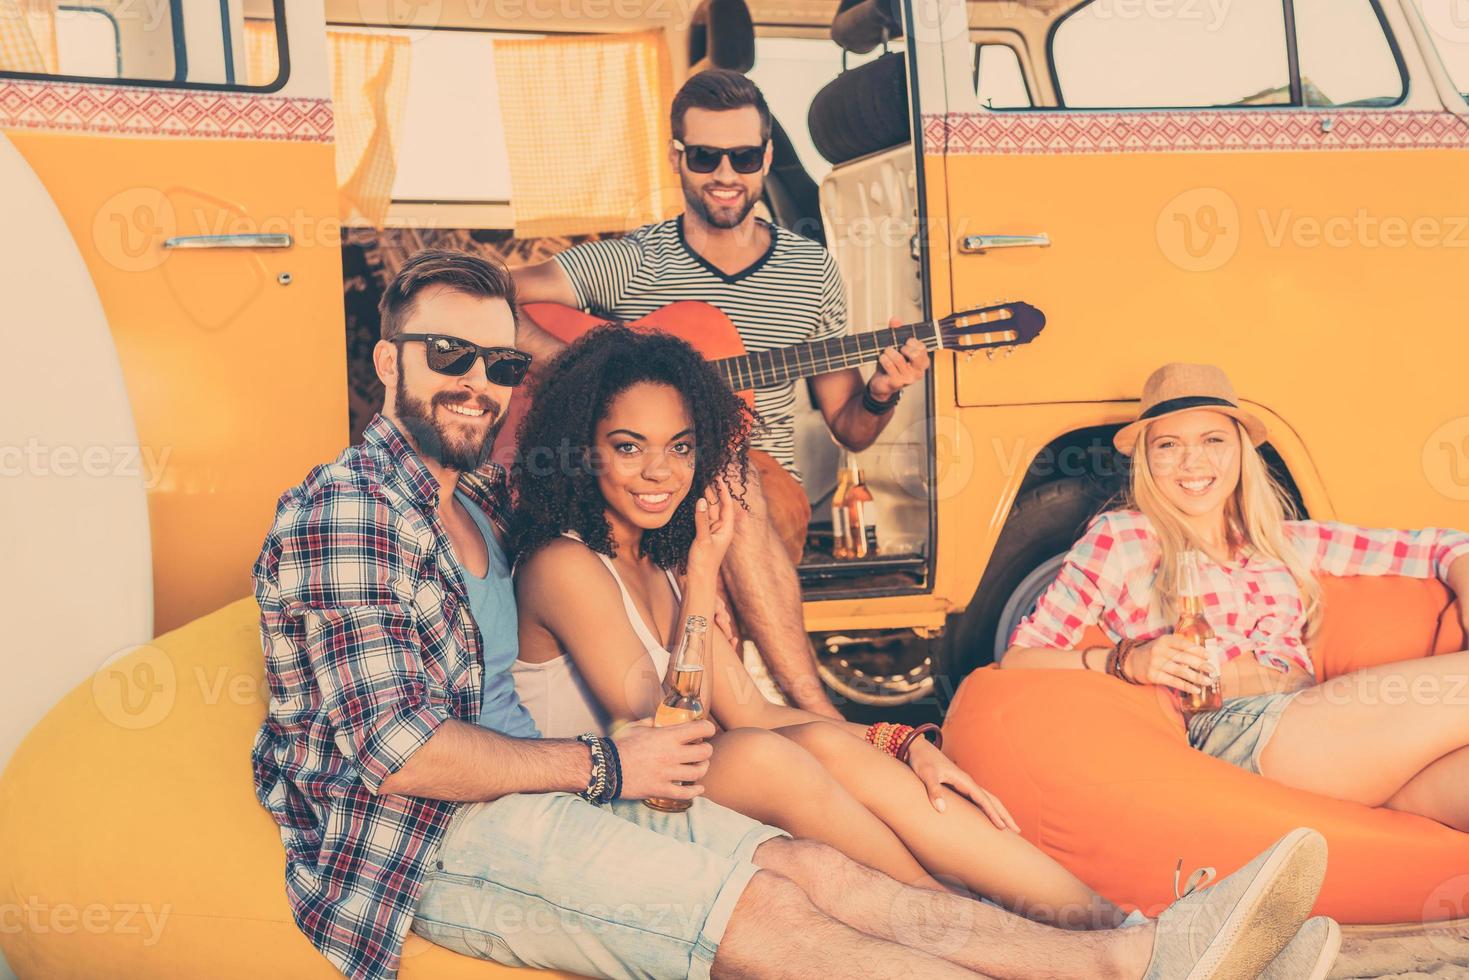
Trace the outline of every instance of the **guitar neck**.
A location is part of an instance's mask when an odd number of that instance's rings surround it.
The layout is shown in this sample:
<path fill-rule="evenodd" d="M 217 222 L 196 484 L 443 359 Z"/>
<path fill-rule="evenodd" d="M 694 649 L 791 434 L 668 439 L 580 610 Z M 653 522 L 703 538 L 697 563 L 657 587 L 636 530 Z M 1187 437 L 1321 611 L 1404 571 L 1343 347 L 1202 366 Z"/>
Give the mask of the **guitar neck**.
<path fill-rule="evenodd" d="M 771 349 L 718 360 L 714 362 L 731 388 L 737 391 L 780 385 L 798 379 L 858 366 L 876 360 L 884 349 L 901 346 L 910 338 L 916 338 L 930 350 L 938 350 L 941 344 L 935 323 L 923 322 L 841 336 L 789 347 Z"/>

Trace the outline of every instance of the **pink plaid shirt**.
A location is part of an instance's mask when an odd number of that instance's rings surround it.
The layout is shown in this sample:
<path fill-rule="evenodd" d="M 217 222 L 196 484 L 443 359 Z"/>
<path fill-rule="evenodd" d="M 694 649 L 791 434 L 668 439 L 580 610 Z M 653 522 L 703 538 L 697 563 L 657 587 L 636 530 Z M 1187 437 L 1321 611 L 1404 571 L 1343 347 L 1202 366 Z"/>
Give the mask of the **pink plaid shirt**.
<path fill-rule="evenodd" d="M 1012 647 L 1074 649 L 1088 626 L 1098 623 L 1113 643 L 1124 637 L 1143 642 L 1171 631 L 1173 624 L 1162 617 L 1152 588 L 1161 556 L 1156 534 L 1148 517 L 1136 511 L 1110 511 L 1097 517 L 1068 555 L 1058 577 L 1011 638 Z M 1220 654 L 1226 662 L 1251 651 L 1262 664 L 1285 671 L 1290 660 L 1315 673 L 1303 641 L 1305 613 L 1297 584 L 1284 563 L 1253 553 L 1223 565 L 1203 555 L 1201 570 L 1206 616 L 1220 642 Z M 1362 528 L 1340 523 L 1302 521 L 1285 524 L 1288 541 L 1306 558 L 1316 573 L 1340 576 L 1387 575 L 1445 579 L 1452 562 L 1469 554 L 1469 534 L 1436 528 L 1413 531 Z"/>

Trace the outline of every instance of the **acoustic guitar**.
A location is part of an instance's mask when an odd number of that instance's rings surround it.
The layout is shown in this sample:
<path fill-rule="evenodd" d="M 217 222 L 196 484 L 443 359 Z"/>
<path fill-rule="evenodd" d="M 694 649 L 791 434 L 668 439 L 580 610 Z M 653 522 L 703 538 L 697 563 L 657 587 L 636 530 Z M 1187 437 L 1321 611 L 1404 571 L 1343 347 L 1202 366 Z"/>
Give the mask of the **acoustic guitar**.
<path fill-rule="evenodd" d="M 950 350 L 969 353 L 1011 348 L 1032 342 L 1045 327 L 1043 312 L 1025 302 L 1004 303 L 954 313 L 940 319 L 849 334 L 792 346 L 749 352 L 731 319 L 714 305 L 696 301 L 676 301 L 627 325 L 636 329 L 657 330 L 676 336 L 692 345 L 719 370 L 732 389 L 742 394 L 753 407 L 753 390 L 876 361 L 884 349 L 901 346 L 912 336 L 931 350 Z M 606 319 L 557 303 L 530 303 L 523 306 L 521 312 L 551 336 L 568 344 Z"/>

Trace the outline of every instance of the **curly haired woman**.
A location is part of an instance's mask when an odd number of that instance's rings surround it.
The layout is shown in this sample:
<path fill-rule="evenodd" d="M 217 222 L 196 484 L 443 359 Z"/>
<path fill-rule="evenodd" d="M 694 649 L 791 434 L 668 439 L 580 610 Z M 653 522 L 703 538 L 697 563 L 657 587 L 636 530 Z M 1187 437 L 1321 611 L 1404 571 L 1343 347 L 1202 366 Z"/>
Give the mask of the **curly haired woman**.
<path fill-rule="evenodd" d="M 608 325 L 570 347 L 543 376 L 519 436 L 520 455 L 512 475 L 518 507 L 512 528 L 520 625 L 520 659 L 513 669 L 518 693 L 544 735 L 603 729 L 655 713 L 672 645 L 688 615 L 714 616 L 718 570 L 736 520 L 751 519 L 721 475 L 743 476 L 752 414 L 693 348 L 674 338 Z M 764 699 L 725 638 L 715 630 L 708 684 L 713 719 L 722 727 L 704 788 L 714 801 L 804 837 L 820 840 L 897 879 L 940 889 L 939 878 L 951 880 L 1042 921 L 1106 928 L 1122 923 L 1125 915 L 1017 835 L 1010 814 L 923 737 L 911 743 L 907 765 L 867 744 L 865 726 L 835 722 Z"/>
<path fill-rule="evenodd" d="M 1318 684 L 1308 647 L 1323 612 L 1318 574 L 1439 577 L 1457 594 L 1461 617 L 1469 627 L 1469 534 L 1443 529 L 1401 531 L 1286 519 L 1286 499 L 1256 448 L 1268 438 L 1264 423 L 1240 406 L 1228 378 L 1217 367 L 1171 363 L 1155 372 L 1145 384 L 1140 417 L 1117 433 L 1115 446 L 1132 459 L 1129 507 L 1099 515 L 1069 554 L 1058 578 L 1017 631 L 1002 662 L 1005 668 L 1108 668 L 1125 681 L 1161 685 L 1192 695 L 1217 682 L 1223 707 L 1189 713 L 1188 736 L 1195 749 L 1293 787 L 1364 804 L 1413 812 L 1469 832 L 1469 717 L 1461 694 L 1469 677 L 1469 651 L 1378 666 Z M 1171 631 L 1180 604 L 1176 555 L 1197 552 L 1204 612 L 1218 642 L 1217 656 Z M 1075 650 L 1087 625 L 1098 623 L 1117 646 Z M 1404 700 L 1375 696 L 1388 677 L 1425 695 Z"/>

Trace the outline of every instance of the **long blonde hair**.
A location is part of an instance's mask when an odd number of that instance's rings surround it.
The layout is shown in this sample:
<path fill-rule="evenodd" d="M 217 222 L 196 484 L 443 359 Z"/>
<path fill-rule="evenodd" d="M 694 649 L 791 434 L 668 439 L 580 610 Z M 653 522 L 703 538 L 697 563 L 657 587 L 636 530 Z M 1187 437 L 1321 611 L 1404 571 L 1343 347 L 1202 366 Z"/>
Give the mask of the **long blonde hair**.
<path fill-rule="evenodd" d="M 1233 552 L 1245 548 L 1284 563 L 1298 585 L 1306 617 L 1305 640 L 1315 637 L 1322 615 L 1321 587 L 1311 568 L 1286 538 L 1284 522 L 1296 516 L 1295 502 L 1275 478 L 1242 425 L 1237 421 L 1233 422 L 1240 445 L 1240 477 L 1235 491 L 1225 504 L 1226 541 Z M 1159 490 L 1146 457 L 1146 429 L 1138 440 L 1132 458 L 1130 482 L 1124 496 L 1125 504 L 1148 517 L 1157 533 L 1162 558 L 1154 582 L 1154 593 L 1164 619 L 1175 620 L 1178 607 L 1177 554 L 1189 549 L 1203 549 L 1203 544 L 1177 509 Z"/>

